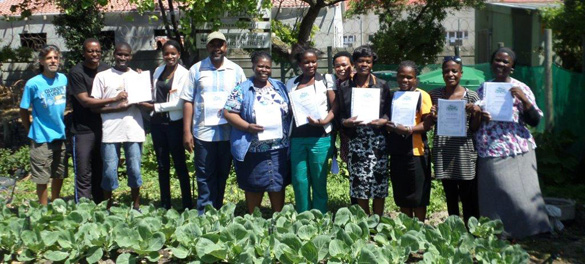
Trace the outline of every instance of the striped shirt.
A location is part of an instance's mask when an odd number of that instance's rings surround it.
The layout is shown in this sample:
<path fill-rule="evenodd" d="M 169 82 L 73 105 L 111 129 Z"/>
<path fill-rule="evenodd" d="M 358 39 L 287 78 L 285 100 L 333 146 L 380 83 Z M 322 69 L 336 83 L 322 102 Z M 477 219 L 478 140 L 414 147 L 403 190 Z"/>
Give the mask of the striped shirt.
<path fill-rule="evenodd" d="M 463 180 L 471 180 L 475 178 L 477 153 L 474 147 L 474 143 L 473 132 L 469 130 L 469 122 L 467 124 L 467 137 L 459 137 L 437 136 L 437 126 L 435 126 L 432 153 L 432 158 L 434 166 L 435 177 L 438 179 Z M 430 94 L 433 105 L 438 105 L 438 99 L 447 99 L 445 86 L 431 91 Z M 466 92 L 463 98 L 468 103 L 474 103 L 480 99 L 476 92 L 466 89 Z M 468 113 L 468 122 L 471 116 Z"/>
<path fill-rule="evenodd" d="M 193 133 L 194 137 L 200 140 L 208 142 L 223 141 L 229 141 L 231 127 L 227 124 L 212 126 L 205 126 L 204 121 L 204 103 L 203 94 L 207 92 L 224 92 L 229 93 L 240 83 L 247 79 L 241 67 L 224 57 L 223 65 L 218 69 L 214 67 L 209 57 L 192 66 L 189 71 L 189 80 L 186 88 L 182 90 L 181 99 L 193 102 L 194 112 L 193 117 Z"/>

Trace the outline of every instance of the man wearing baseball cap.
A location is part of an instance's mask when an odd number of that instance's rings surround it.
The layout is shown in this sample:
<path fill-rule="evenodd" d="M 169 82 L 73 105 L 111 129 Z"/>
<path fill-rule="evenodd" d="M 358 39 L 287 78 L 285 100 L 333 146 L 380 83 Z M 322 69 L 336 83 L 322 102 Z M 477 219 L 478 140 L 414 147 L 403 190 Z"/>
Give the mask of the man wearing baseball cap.
<path fill-rule="evenodd" d="M 189 152 L 195 151 L 194 159 L 198 188 L 197 209 L 203 215 L 205 206 L 209 204 L 218 209 L 222 206 L 226 182 L 231 166 L 232 155 L 230 149 L 230 128 L 222 114 L 223 107 L 231 90 L 246 78 L 242 68 L 225 57 L 227 50 L 226 37 L 220 32 L 215 31 L 207 35 L 207 43 L 206 48 L 209 56 L 191 67 L 189 71 L 189 79 L 188 86 L 183 89 L 181 97 L 184 101 L 184 134 L 183 143 Z"/>

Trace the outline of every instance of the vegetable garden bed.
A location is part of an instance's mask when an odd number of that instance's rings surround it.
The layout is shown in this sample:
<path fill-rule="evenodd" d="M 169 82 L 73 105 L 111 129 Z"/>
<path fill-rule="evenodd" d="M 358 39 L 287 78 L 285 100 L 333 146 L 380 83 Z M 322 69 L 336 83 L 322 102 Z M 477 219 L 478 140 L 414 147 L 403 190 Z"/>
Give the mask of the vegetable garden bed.
<path fill-rule="evenodd" d="M 173 209 L 167 211 L 150 206 L 142 206 L 142 214 L 127 207 L 113 207 L 107 212 L 104 203 L 97 205 L 87 201 L 76 204 L 72 201 L 56 200 L 45 208 L 35 203 L 13 210 L 0 203 L 0 252 L 5 262 L 15 261 L 32 261 L 37 262 L 47 260 L 60 263 L 75 263 L 80 262 L 95 263 L 101 260 L 112 260 L 118 263 L 132 263 L 136 261 L 184 263 L 318 263 L 400 263 L 411 262 L 434 263 L 526 263 L 530 256 L 518 245 L 512 245 L 496 237 L 502 232 L 502 222 L 471 218 L 468 231 L 460 217 L 451 217 L 434 228 L 402 214 L 393 219 L 388 217 L 368 216 L 358 207 L 341 208 L 334 214 L 323 214 L 316 210 L 297 214 L 292 205 L 286 205 L 282 212 L 273 214 L 272 218 L 265 219 L 258 210 L 253 215 L 234 216 L 235 204 L 228 204 L 218 210 L 209 207 L 205 215 L 199 217 L 196 210 L 186 211 L 181 214 Z"/>

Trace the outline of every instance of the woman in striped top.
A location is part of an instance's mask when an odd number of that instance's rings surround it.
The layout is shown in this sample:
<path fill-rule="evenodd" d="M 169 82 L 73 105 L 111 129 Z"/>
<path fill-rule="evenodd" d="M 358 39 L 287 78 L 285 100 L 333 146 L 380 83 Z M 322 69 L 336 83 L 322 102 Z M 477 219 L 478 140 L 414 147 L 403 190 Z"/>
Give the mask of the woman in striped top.
<path fill-rule="evenodd" d="M 479 122 L 471 123 L 472 119 L 482 118 L 480 114 L 473 115 L 472 112 L 475 102 L 479 100 L 477 93 L 460 85 L 460 80 L 463 74 L 461 57 L 449 56 L 444 58 L 442 69 L 443 76 L 446 86 L 433 90 L 429 93 L 433 104 L 430 117 L 432 122 L 436 123 L 437 117 L 438 99 L 459 100 L 465 100 L 468 120 L 466 137 L 459 137 L 441 136 L 437 135 L 436 125 L 433 141 L 432 158 L 434 166 L 435 177 L 442 181 L 446 197 L 448 210 L 449 215 L 459 215 L 459 201 L 461 201 L 463 210 L 463 215 L 466 223 L 471 216 L 478 217 L 479 213 L 477 202 L 477 190 L 476 167 L 477 154 L 474 147 L 473 133 L 478 127 Z M 469 127 L 475 123 L 475 127 Z"/>

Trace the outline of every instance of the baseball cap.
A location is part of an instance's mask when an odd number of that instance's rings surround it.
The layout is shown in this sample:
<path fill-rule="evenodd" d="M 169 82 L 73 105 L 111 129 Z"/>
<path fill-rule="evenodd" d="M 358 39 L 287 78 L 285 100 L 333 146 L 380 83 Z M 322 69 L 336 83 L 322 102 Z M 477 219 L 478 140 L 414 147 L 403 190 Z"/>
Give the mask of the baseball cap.
<path fill-rule="evenodd" d="M 215 31 L 207 35 L 207 44 L 209 44 L 212 40 L 216 39 L 220 39 L 221 40 L 226 41 L 226 39 L 223 33 L 216 31 Z"/>

